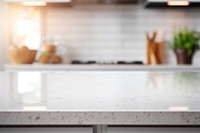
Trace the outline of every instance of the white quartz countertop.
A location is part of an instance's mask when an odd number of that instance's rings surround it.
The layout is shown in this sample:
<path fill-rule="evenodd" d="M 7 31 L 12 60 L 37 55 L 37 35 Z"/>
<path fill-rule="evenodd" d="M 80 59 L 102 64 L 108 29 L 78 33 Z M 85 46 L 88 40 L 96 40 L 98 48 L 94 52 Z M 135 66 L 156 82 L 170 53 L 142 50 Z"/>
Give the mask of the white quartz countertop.
<path fill-rule="evenodd" d="M 120 125 L 200 125 L 200 72 L 194 72 L 190 71 L 184 72 L 180 72 L 166 71 L 162 72 L 156 71 L 151 72 L 145 71 L 136 72 L 132 71 L 114 71 L 110 72 L 104 71 L 88 71 L 74 72 L 68 71 L 70 72 L 0 72 L 0 125 L 91 125 L 95 124 Z"/>

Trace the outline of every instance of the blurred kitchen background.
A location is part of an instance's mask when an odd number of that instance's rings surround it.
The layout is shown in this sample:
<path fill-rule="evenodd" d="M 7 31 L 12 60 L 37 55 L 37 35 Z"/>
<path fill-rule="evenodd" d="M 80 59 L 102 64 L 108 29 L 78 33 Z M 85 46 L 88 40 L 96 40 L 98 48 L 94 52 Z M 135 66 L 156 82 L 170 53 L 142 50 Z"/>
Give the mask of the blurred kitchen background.
<path fill-rule="evenodd" d="M 147 33 L 152 36 L 155 31 L 157 35 L 155 40 L 158 42 L 162 42 L 163 47 L 161 51 L 162 57 L 162 63 L 158 64 L 169 65 L 176 65 L 176 57 L 174 52 L 169 46 L 168 42 L 172 41 L 174 31 L 186 27 L 200 31 L 200 8 L 196 5 L 199 5 L 200 1 L 194 4 L 196 6 L 189 5 L 182 7 L 173 7 L 168 5 L 160 0 L 158 4 L 148 4 L 148 1 L 144 0 L 125 0 L 125 3 L 113 0 L 61 0 L 61 4 L 59 0 L 47 0 L 47 3 L 43 2 L 37 3 L 24 3 L 24 0 L 0 0 L 0 67 L 2 71 L 6 64 L 11 65 L 12 64 L 9 58 L 9 54 L 10 50 L 17 45 L 20 47 L 25 46 L 29 49 L 37 50 L 37 54 L 33 63 L 36 64 L 40 58 L 42 54 L 46 55 L 44 48 L 45 44 L 52 44 L 57 46 L 56 54 L 61 58 L 61 62 L 57 57 L 58 63 L 66 64 L 70 64 L 74 61 L 75 65 L 81 61 L 92 61 L 89 63 L 100 62 L 116 63 L 120 61 L 129 62 L 135 61 L 136 62 L 147 64 Z M 200 52 L 196 52 L 193 61 L 193 65 L 198 66 L 200 65 Z M 32 5 L 37 4 L 37 6 Z M 23 55 L 27 57 L 24 53 Z"/>

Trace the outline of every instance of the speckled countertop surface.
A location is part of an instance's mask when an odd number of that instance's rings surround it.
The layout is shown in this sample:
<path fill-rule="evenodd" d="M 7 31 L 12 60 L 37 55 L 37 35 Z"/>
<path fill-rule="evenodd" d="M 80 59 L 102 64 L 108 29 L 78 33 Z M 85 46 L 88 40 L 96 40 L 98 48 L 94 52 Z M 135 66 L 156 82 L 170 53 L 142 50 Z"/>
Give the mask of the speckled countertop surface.
<path fill-rule="evenodd" d="M 161 72 L 133 72 L 129 71 L 121 72 L 118 71 L 108 72 L 83 71 L 85 72 L 4 72 L 0 73 L 0 125 L 90 125 L 95 124 L 118 125 L 200 125 L 200 72 L 167 72 L 169 71 Z"/>

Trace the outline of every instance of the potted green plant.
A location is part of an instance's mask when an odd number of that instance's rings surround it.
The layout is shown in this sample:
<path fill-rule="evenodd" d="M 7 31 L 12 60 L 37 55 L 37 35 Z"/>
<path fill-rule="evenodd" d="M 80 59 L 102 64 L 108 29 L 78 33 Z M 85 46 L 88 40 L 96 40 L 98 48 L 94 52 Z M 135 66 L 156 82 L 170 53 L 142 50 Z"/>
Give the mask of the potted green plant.
<path fill-rule="evenodd" d="M 198 32 L 195 30 L 185 29 L 184 29 L 174 32 L 173 38 L 173 42 L 172 47 L 176 55 L 178 65 L 179 64 L 192 64 L 192 61 L 194 53 L 200 48 L 199 44 L 200 36 L 199 32 Z"/>

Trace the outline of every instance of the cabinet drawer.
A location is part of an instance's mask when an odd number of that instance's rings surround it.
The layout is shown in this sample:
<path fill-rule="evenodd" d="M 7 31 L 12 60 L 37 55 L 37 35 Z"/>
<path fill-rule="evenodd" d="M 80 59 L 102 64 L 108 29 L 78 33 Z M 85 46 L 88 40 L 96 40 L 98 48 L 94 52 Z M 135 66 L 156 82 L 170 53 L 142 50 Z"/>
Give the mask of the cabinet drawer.
<path fill-rule="evenodd" d="M 175 127 L 171 128 L 171 127 L 168 128 L 164 127 L 166 128 L 161 128 L 153 127 L 151 128 L 147 127 L 149 128 L 143 127 L 145 128 L 139 127 L 141 128 L 135 127 L 109 127 L 108 129 L 108 133 L 200 133 L 200 128 L 188 128 L 190 127 L 186 128 L 185 127 L 181 128 L 173 128 Z"/>
<path fill-rule="evenodd" d="M 79 128 L 81 127 L 76 128 L 76 127 L 71 128 L 70 126 L 70 128 L 68 127 L 64 128 L 66 127 L 60 127 L 56 128 L 58 127 L 54 128 L 55 127 L 49 128 L 42 128 L 44 127 L 40 128 L 34 127 L 35 128 L 30 127 L 32 128 L 27 127 L 29 128 L 25 127 L 26 128 L 20 127 L 18 127 L 20 128 L 0 128 L 0 133 L 92 133 L 92 128 L 81 128 L 83 127 Z"/>

